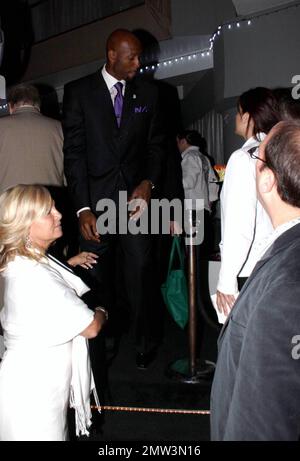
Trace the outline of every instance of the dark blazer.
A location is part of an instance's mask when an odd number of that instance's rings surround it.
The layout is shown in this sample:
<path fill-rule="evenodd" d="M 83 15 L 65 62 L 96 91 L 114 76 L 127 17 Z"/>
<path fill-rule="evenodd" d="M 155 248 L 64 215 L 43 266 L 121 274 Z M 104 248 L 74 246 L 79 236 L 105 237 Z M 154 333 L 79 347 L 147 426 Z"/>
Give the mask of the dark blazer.
<path fill-rule="evenodd" d="M 125 92 L 121 124 L 120 129 L 117 124 L 110 93 L 100 71 L 96 73 L 70 83 L 65 86 L 63 109 L 63 119 L 65 166 L 65 175 L 77 210 L 88 205 L 95 211 L 96 204 L 99 199 L 106 198 L 117 199 L 119 190 L 127 190 L 129 194 L 144 179 L 149 179 L 157 186 L 160 180 L 163 160 L 163 145 L 164 138 L 161 119 L 158 107 L 157 89 L 153 85 L 147 82 L 127 82 Z"/>
<path fill-rule="evenodd" d="M 300 358 L 295 349 L 295 336 L 300 335 L 300 223 L 281 235 L 257 264 L 242 290 L 221 332 L 219 340 L 219 355 L 211 395 L 211 440 L 230 440 L 295 441 L 300 439 Z"/>

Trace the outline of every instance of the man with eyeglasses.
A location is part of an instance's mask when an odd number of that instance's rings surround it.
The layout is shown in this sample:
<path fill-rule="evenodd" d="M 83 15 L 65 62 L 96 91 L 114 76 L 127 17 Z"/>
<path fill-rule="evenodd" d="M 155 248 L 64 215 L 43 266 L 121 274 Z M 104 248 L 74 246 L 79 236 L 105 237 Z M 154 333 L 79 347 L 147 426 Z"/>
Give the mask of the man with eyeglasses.
<path fill-rule="evenodd" d="M 300 287 L 300 124 L 294 121 L 279 122 L 270 132 L 259 148 L 259 154 L 256 166 L 256 181 L 259 200 L 269 215 L 275 230 L 269 238 L 258 262 L 243 288 L 222 330 L 218 341 L 219 355 L 211 395 L 211 440 L 252 441 L 298 441 L 300 436 L 300 316 L 299 311 Z"/>

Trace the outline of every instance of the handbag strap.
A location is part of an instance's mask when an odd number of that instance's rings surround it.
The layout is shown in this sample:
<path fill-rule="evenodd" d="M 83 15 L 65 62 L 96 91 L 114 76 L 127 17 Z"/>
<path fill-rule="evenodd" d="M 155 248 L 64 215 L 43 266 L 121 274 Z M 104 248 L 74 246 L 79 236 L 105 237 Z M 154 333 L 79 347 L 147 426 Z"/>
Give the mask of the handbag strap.
<path fill-rule="evenodd" d="M 172 267 L 175 255 L 175 252 L 176 250 L 179 257 L 180 264 L 180 268 L 183 269 L 184 267 L 184 262 L 180 244 L 180 237 L 178 236 L 174 236 L 173 239 L 170 256 L 168 270 L 168 275 L 170 274 Z"/>

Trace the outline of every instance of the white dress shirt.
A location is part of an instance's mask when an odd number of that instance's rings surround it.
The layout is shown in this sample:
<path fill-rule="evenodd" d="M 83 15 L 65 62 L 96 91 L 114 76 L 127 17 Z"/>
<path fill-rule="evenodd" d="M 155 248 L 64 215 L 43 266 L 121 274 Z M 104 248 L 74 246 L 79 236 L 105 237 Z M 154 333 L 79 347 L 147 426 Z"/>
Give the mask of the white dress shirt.
<path fill-rule="evenodd" d="M 248 277 L 251 273 L 257 261 L 257 248 L 264 239 L 273 231 L 273 226 L 269 217 L 258 200 L 256 192 L 256 173 L 255 166 L 257 160 L 250 157 L 248 150 L 254 147 L 258 147 L 260 143 L 253 136 L 245 142 L 243 146 L 232 154 L 227 164 L 223 186 L 221 194 L 221 240 L 220 244 L 221 256 L 221 266 L 217 288 L 220 291 L 226 294 L 236 294 L 238 291 L 237 280 L 237 276 L 244 277 Z M 261 141 L 264 139 L 265 135 L 261 133 L 257 135 Z M 254 152 L 257 156 L 258 151 Z"/>
<path fill-rule="evenodd" d="M 268 249 L 272 246 L 275 241 L 276 240 L 285 232 L 296 225 L 300 224 L 300 217 L 297 217 L 280 225 L 273 230 L 274 231 L 259 243 L 261 244 L 257 246 L 257 261 L 258 261 L 263 258 Z"/>
<path fill-rule="evenodd" d="M 101 71 L 104 80 L 106 84 L 111 95 L 112 103 L 114 103 L 114 100 L 118 92 L 114 85 L 119 82 L 123 83 L 122 91 L 123 97 L 125 93 L 126 81 L 124 80 L 118 80 L 110 74 L 108 73 L 106 69 L 106 65 L 104 65 Z"/>

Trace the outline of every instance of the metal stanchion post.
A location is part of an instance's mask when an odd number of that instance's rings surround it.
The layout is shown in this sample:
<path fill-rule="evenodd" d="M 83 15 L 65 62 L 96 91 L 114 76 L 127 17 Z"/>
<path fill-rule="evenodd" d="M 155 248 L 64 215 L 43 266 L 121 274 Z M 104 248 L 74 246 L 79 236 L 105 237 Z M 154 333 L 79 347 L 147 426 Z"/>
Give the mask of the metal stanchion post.
<path fill-rule="evenodd" d="M 188 252 L 188 282 L 189 304 L 188 340 L 189 346 L 189 357 L 177 360 L 169 365 L 165 374 L 170 378 L 184 383 L 199 384 L 210 384 L 213 377 L 215 366 L 213 362 L 206 360 L 198 360 L 196 357 L 197 331 L 197 316 L 196 293 L 196 288 L 197 284 L 196 277 L 196 248 L 195 248 L 197 241 L 196 235 L 199 230 L 199 226 L 200 220 L 194 227 L 193 222 L 193 209 L 186 209 L 188 225 L 186 231 L 186 240 Z"/>

